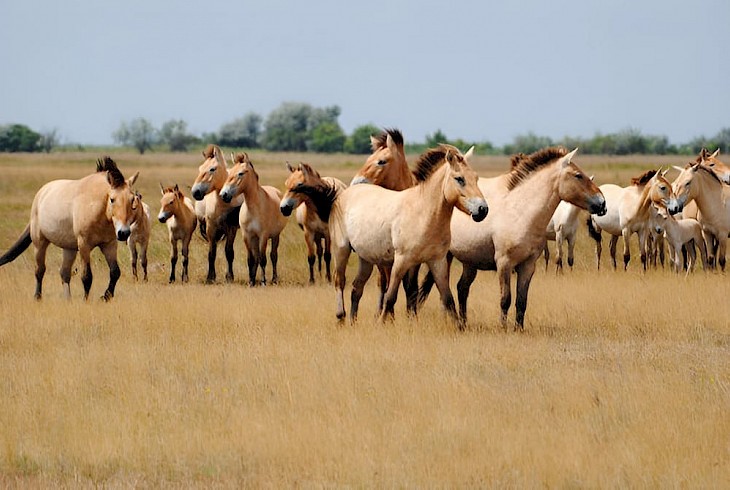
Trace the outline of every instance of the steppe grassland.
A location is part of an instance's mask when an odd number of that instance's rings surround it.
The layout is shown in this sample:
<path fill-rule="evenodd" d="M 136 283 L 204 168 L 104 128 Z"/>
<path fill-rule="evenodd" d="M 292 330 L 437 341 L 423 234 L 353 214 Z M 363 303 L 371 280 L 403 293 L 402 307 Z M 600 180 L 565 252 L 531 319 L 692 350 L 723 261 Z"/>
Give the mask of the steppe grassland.
<path fill-rule="evenodd" d="M 635 246 L 629 272 L 594 271 L 593 244 L 581 230 L 575 270 L 559 276 L 540 267 L 533 281 L 524 334 L 498 327 L 498 287 L 493 273 L 481 272 L 471 292 L 471 329 L 461 334 L 444 318 L 433 296 L 415 321 L 406 318 L 401 300 L 394 324 L 375 323 L 375 280 L 367 287 L 358 326 L 338 326 L 334 320 L 334 291 L 327 285 L 306 286 L 307 269 L 301 232 L 292 221 L 282 237 L 279 286 L 251 289 L 242 284 L 245 272 L 240 236 L 236 244 L 236 284 L 203 285 L 207 254 L 201 239 L 194 238 L 190 285 L 166 285 L 169 264 L 165 226 L 153 224 L 149 283 L 132 282 L 126 248 L 119 246 L 123 275 L 111 305 L 97 300 L 109 277 L 99 253 L 95 253 L 93 299 L 83 303 L 80 279 L 72 279 L 72 301 L 64 302 L 57 272 L 61 253 L 50 251 L 43 302 L 33 302 L 33 259 L 30 251 L 0 270 L 0 483 L 8 485 L 210 486 L 478 486 L 664 486 L 725 487 L 730 485 L 730 312 L 727 276 L 716 273 L 676 277 L 663 269 L 641 274 Z M 34 192 L 48 179 L 81 177 L 93 171 L 96 153 L 1 156 L 0 250 L 6 250 L 25 227 Z M 200 162 L 199 153 L 134 155 L 113 154 L 127 176 L 140 169 L 139 188 L 155 214 L 159 206 L 159 183 L 191 185 Z M 282 186 L 286 173 L 283 162 L 309 161 L 323 172 L 350 181 L 363 157 L 253 153 L 262 183 Z M 576 160 L 600 182 L 627 184 L 630 177 L 660 164 L 685 164 L 685 159 L 580 157 Z M 507 157 L 479 157 L 473 163 L 482 176 L 494 175 L 507 169 Z"/>

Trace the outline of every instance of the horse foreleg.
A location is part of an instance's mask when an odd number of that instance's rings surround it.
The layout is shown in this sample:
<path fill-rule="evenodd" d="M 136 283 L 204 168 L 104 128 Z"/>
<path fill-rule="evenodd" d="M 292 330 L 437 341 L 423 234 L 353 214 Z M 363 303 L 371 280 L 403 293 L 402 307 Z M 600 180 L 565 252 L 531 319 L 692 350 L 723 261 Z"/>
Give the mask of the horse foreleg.
<path fill-rule="evenodd" d="M 345 319 L 346 313 L 344 303 L 344 291 L 346 280 L 346 269 L 349 256 L 351 252 L 349 243 L 348 243 L 341 247 L 337 247 L 334 252 L 334 264 L 335 268 L 334 273 L 334 284 L 336 292 L 336 317 L 341 322 Z"/>
<path fill-rule="evenodd" d="M 105 302 L 111 300 L 114 296 L 116 284 L 121 275 L 120 269 L 117 260 L 117 245 L 116 240 L 100 246 L 108 265 L 110 277 L 108 286 L 102 298 Z"/>
<path fill-rule="evenodd" d="M 316 260 L 315 253 L 315 238 L 312 232 L 305 227 L 304 230 L 304 236 L 307 249 L 307 259 L 309 267 L 309 284 L 315 284 L 314 271 L 314 265 Z"/>
<path fill-rule="evenodd" d="M 319 239 L 315 239 L 315 243 L 317 260 L 317 264 L 318 272 L 321 278 L 322 268 L 322 262 L 324 250 L 323 249 L 322 241 Z"/>
<path fill-rule="evenodd" d="M 256 279 L 258 268 L 258 241 L 256 237 L 249 237 L 244 235 L 244 242 L 247 252 L 247 261 L 249 276 L 249 286 L 252 287 L 256 286 Z"/>
<path fill-rule="evenodd" d="M 624 268 L 625 272 L 627 270 L 630 259 L 630 240 L 631 232 L 626 228 L 622 229 L 622 233 L 624 244 L 624 255 L 623 253 Z"/>
<path fill-rule="evenodd" d="M 90 255 L 91 249 L 84 243 L 79 243 L 79 254 L 83 265 L 83 269 L 81 278 L 84 289 L 84 299 L 87 301 L 93 280 L 93 276 L 91 268 L 90 259 Z"/>
<path fill-rule="evenodd" d="M 35 272 L 36 284 L 36 290 L 34 296 L 36 300 L 40 300 L 42 297 L 42 284 L 46 269 L 45 261 L 46 259 L 46 254 L 49 243 L 45 238 L 39 238 L 38 243 L 34 243 L 35 247 L 35 252 L 36 268 Z"/>
<path fill-rule="evenodd" d="M 718 241 L 718 252 L 716 256 L 719 263 L 720 267 L 723 272 L 725 271 L 726 261 L 726 253 L 727 237 L 721 237 Z"/>
<path fill-rule="evenodd" d="M 612 263 L 612 267 L 614 271 L 617 269 L 617 261 L 616 259 L 617 245 L 619 237 L 618 235 L 612 235 L 609 244 L 609 251 L 611 258 Z"/>
<path fill-rule="evenodd" d="M 377 313 L 378 317 L 382 313 L 384 305 L 384 297 L 389 283 L 390 273 L 390 267 L 380 265 L 378 268 L 379 275 L 378 280 L 379 289 L 378 290 Z"/>
<path fill-rule="evenodd" d="M 351 295 L 351 308 L 350 317 L 351 323 L 355 322 L 357 318 L 359 303 L 363 293 L 365 285 L 372 273 L 373 268 L 373 264 L 364 260 L 359 257 L 359 266 L 357 274 L 353 281 Z"/>
<path fill-rule="evenodd" d="M 512 268 L 508 263 L 503 265 L 498 265 L 497 273 L 500 287 L 500 306 L 501 310 L 500 321 L 503 328 L 506 328 L 508 311 L 511 303 L 511 276 Z"/>
<path fill-rule="evenodd" d="M 456 321 L 460 330 L 464 330 L 464 325 L 457 314 L 454 299 L 449 284 L 449 266 L 445 256 L 444 258 L 434 261 L 428 263 L 428 266 L 433 275 L 435 284 L 440 294 L 442 306 L 454 321 Z"/>
<path fill-rule="evenodd" d="M 646 272 L 648 263 L 648 257 L 649 241 L 648 232 L 641 232 L 638 234 L 639 238 L 639 244 L 640 258 L 642 265 L 643 271 Z"/>
<path fill-rule="evenodd" d="M 177 240 L 173 239 L 170 243 L 171 247 L 170 264 L 171 264 L 170 269 L 169 283 L 174 283 L 176 280 L 176 267 L 178 259 L 178 253 Z M 183 249 L 184 251 L 184 244 Z"/>
<path fill-rule="evenodd" d="M 60 274 L 64 290 L 64 294 L 66 299 L 70 299 L 71 295 L 70 290 L 70 283 L 72 267 L 75 260 L 77 254 L 77 250 L 67 249 L 63 249 L 63 259 L 62 264 L 60 270 Z"/>
<path fill-rule="evenodd" d="M 208 254 L 208 272 L 206 280 L 206 283 L 211 284 L 215 282 L 216 278 L 216 273 L 215 266 L 217 251 L 217 242 L 214 235 L 212 238 L 209 234 L 208 243 L 209 247 Z M 211 230 L 207 230 L 210 232 Z"/>
<path fill-rule="evenodd" d="M 188 282 L 189 278 L 188 272 L 189 262 L 189 247 L 192 236 L 192 234 L 189 236 L 183 239 L 182 246 L 183 263 L 182 278 L 181 278 L 183 283 Z"/>
<path fill-rule="evenodd" d="M 128 239 L 127 244 L 130 252 L 130 256 L 132 272 L 134 279 L 138 280 L 137 264 L 138 260 L 138 253 L 135 240 Z"/>
<path fill-rule="evenodd" d="M 549 266 L 550 256 L 550 252 L 548 244 L 546 240 L 543 251 L 545 264 L 545 271 L 547 272 Z"/>
<path fill-rule="evenodd" d="M 396 302 L 401 281 L 412 265 L 405 262 L 401 256 L 396 255 L 392 268 L 391 268 L 387 291 L 385 293 L 383 310 L 379 319 L 383 322 L 394 317 L 394 307 Z"/>
<path fill-rule="evenodd" d="M 563 273 L 563 261 L 562 257 L 563 253 L 563 234 L 562 227 L 558 225 L 556 232 L 556 273 Z"/>
<path fill-rule="evenodd" d="M 234 251 L 234 244 L 237 232 L 237 230 L 235 227 L 229 226 L 226 233 L 225 252 L 227 262 L 228 270 L 226 276 L 226 281 L 230 283 L 234 281 L 234 277 L 233 268 L 235 252 Z"/>
<path fill-rule="evenodd" d="M 404 292 L 406 296 L 407 311 L 409 315 L 416 316 L 418 307 L 418 278 L 420 267 L 420 263 L 408 270 L 408 271 L 403 278 L 402 283 Z"/>
<path fill-rule="evenodd" d="M 524 318 L 526 310 L 529 288 L 535 269 L 536 257 L 533 259 L 529 259 L 516 267 L 517 274 L 516 295 L 516 300 L 515 304 L 516 310 L 516 326 L 517 327 L 524 331 Z"/>
<path fill-rule="evenodd" d="M 271 246 L 270 257 L 272 268 L 272 277 L 271 281 L 273 285 L 278 283 L 278 273 L 277 268 L 278 260 L 278 256 L 279 236 L 277 235 L 271 238 Z"/>
<path fill-rule="evenodd" d="M 467 303 L 471 285 L 477 276 L 478 269 L 470 265 L 462 264 L 462 274 L 457 284 L 457 292 L 459 307 L 460 327 L 463 328 L 466 326 L 467 318 Z"/>
<path fill-rule="evenodd" d="M 262 278 L 261 281 L 261 285 L 266 286 L 266 276 L 265 269 L 268 263 L 266 254 L 267 252 L 269 238 L 265 234 L 264 236 L 259 237 L 258 262 L 261 269 Z"/>
<path fill-rule="evenodd" d="M 149 241 L 142 243 L 141 248 L 141 263 L 143 270 L 143 281 L 147 283 L 148 277 L 148 269 L 147 271 L 148 261 L 147 254 Z"/>
<path fill-rule="evenodd" d="M 330 253 L 331 248 L 331 244 L 329 236 L 325 234 L 324 241 L 324 251 L 323 256 L 325 264 L 326 280 L 331 283 L 331 252 Z"/>

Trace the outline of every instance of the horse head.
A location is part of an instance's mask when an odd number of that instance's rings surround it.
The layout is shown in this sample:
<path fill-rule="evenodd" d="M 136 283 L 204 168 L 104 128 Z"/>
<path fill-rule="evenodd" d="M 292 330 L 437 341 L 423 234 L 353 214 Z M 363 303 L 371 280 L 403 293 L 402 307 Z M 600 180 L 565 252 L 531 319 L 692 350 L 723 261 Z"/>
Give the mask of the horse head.
<path fill-rule="evenodd" d="M 295 208 L 299 206 L 302 201 L 306 196 L 306 192 L 313 190 L 316 186 L 323 183 L 319 173 L 308 164 L 302 162 L 295 168 L 288 163 L 286 165 L 290 173 L 285 182 L 285 186 L 286 190 L 280 204 L 280 211 L 285 216 L 289 216 Z"/>
<path fill-rule="evenodd" d="M 454 147 L 449 145 L 440 145 L 440 149 L 445 150 L 443 157 L 446 163 L 446 175 L 443 186 L 444 197 L 447 202 L 453 202 L 456 208 L 471 216 L 476 223 L 485 219 L 488 213 L 488 205 L 478 185 L 478 175 L 468 163 L 468 159 L 473 153 L 473 146 L 464 154 Z"/>
<path fill-rule="evenodd" d="M 720 152 L 720 148 L 711 154 L 704 147 L 696 160 L 696 163 L 700 163 L 705 165 L 711 169 L 719 178 L 724 184 L 730 184 L 730 167 L 722 162 L 717 158 Z"/>
<path fill-rule="evenodd" d="M 192 195 L 194 199 L 199 201 L 203 199 L 205 195 L 211 192 L 220 190 L 224 184 L 228 175 L 226 161 L 219 147 L 215 145 L 209 145 L 203 153 L 204 160 L 199 167 L 199 171 L 191 190 Z"/>
<path fill-rule="evenodd" d="M 588 177 L 582 169 L 572 160 L 578 149 L 577 148 L 561 157 L 558 163 L 559 173 L 559 181 L 558 190 L 560 199 L 568 202 L 599 216 L 605 215 L 607 211 L 605 198 L 602 193 L 591 177 Z"/>
<path fill-rule="evenodd" d="M 401 190 L 414 186 L 414 180 L 406 160 L 402 133 L 396 129 L 387 129 L 377 136 L 371 136 L 371 145 L 373 153 L 368 157 L 364 165 L 352 179 L 351 185 L 366 183 L 377 185 L 392 190 Z"/>
<path fill-rule="evenodd" d="M 702 164 L 689 162 L 684 168 L 675 166 L 674 168 L 680 171 L 680 173 L 675 179 L 672 184 L 673 191 L 679 204 L 683 207 L 689 202 L 696 198 L 700 190 L 700 185 L 692 185 L 695 181 Z"/>
<path fill-rule="evenodd" d="M 234 156 L 232 155 L 234 163 L 233 167 L 228 171 L 226 180 L 219 193 L 222 200 L 227 203 L 230 203 L 234 197 L 242 193 L 250 184 L 258 182 L 258 175 L 249 157 L 246 153 L 239 153 Z"/>
<path fill-rule="evenodd" d="M 161 223 L 165 223 L 170 217 L 174 216 L 178 205 L 183 201 L 184 197 L 177 184 L 173 187 L 164 188 L 161 183 L 160 185 L 162 196 L 160 203 L 160 211 L 158 215 L 158 219 Z"/>
<path fill-rule="evenodd" d="M 665 177 L 666 171 L 662 172 L 658 169 L 647 184 L 648 190 L 648 197 L 652 203 L 658 204 L 665 207 L 670 214 L 676 214 L 682 210 L 683 204 L 678 199 L 671 185 Z"/>
<path fill-rule="evenodd" d="M 106 217 L 113 223 L 117 240 L 125 242 L 131 233 L 131 225 L 137 220 L 137 208 L 142 206 L 140 198 L 131 190 L 139 175 L 139 172 L 135 173 L 130 179 L 125 180 L 121 172 L 114 161 L 109 157 L 105 157 L 97 162 L 97 171 L 106 171 L 107 180 L 109 187 L 106 210 Z"/>

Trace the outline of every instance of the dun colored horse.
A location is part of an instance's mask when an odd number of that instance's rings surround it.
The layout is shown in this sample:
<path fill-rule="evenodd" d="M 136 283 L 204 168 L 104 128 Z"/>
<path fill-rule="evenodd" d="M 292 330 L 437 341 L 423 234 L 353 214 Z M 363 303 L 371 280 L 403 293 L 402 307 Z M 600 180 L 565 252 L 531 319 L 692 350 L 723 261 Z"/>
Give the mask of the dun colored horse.
<path fill-rule="evenodd" d="M 102 298 L 108 301 L 114 296 L 115 287 L 121 273 L 117 261 L 117 241 L 126 241 L 131 232 L 131 226 L 135 219 L 138 202 L 130 188 L 138 176 L 138 172 L 127 182 L 116 164 L 109 156 L 97 161 L 97 172 L 78 180 L 54 180 L 42 186 L 35 196 L 31 209 L 30 223 L 16 243 L 0 258 L 0 265 L 11 262 L 33 243 L 35 248 L 36 268 L 36 284 L 35 299 L 42 298 L 42 282 L 46 270 L 45 261 L 48 245 L 53 244 L 63 249 L 63 259 L 60 272 L 66 298 L 70 296 L 70 280 L 73 263 L 78 252 L 83 263 L 82 281 L 84 288 L 84 296 L 87 300 L 93 280 L 90 258 L 91 251 L 99 246 L 109 266 L 110 281 Z"/>
<path fill-rule="evenodd" d="M 296 221 L 304 232 L 304 236 L 307 248 L 307 258 L 309 266 L 309 281 L 311 285 L 315 282 L 314 275 L 315 253 L 320 277 L 322 270 L 322 259 L 324 259 L 327 282 L 331 282 L 330 264 L 331 260 L 331 243 L 328 224 L 329 216 L 329 208 L 321 204 L 328 194 L 334 195 L 345 189 L 346 185 L 338 179 L 331 177 L 323 177 L 307 163 L 302 163 L 295 168 L 287 163 L 287 169 L 291 172 L 285 182 L 286 191 L 280 203 L 280 211 L 285 216 L 289 216 L 296 207 Z"/>
<path fill-rule="evenodd" d="M 188 283 L 189 247 L 197 222 L 193 202 L 180 191 L 177 184 L 173 187 L 164 188 L 160 183 L 162 195 L 160 212 L 157 220 L 167 225 L 170 245 L 171 246 L 169 283 L 174 283 L 176 279 L 176 266 L 178 259 L 178 242 L 182 242 L 181 250 L 183 258 L 181 281 Z"/>
<path fill-rule="evenodd" d="M 589 233 L 596 242 L 596 259 L 599 270 L 602 249 L 601 240 L 601 231 L 605 231 L 612 235 L 610 243 L 610 252 L 613 268 L 616 269 L 616 247 L 619 236 L 623 236 L 624 244 L 624 269 L 627 269 L 630 259 L 630 238 L 633 233 L 637 233 L 639 240 L 641 262 L 645 271 L 647 266 L 647 255 L 650 227 L 648 223 L 650 216 L 650 207 L 653 203 L 660 206 L 666 207 L 672 215 L 682 210 L 682 205 L 678 202 L 671 185 L 664 177 L 666 170 L 663 174 L 657 170 L 650 170 L 637 177 L 632 178 L 630 187 L 622 187 L 612 184 L 601 185 L 600 189 L 606 198 L 607 212 L 604 216 L 591 216 L 588 220 Z"/>
<path fill-rule="evenodd" d="M 495 178 L 479 179 L 479 186 L 492 207 L 489 216 L 481 223 L 473 223 L 455 212 L 451 224 L 451 254 L 463 264 L 463 272 L 457 285 L 461 322 L 466 323 L 469 290 L 479 270 L 496 270 L 501 290 L 501 323 L 506 325 L 508 311 L 511 304 L 511 275 L 514 270 L 517 274 L 516 301 L 516 326 L 523 329 L 529 288 L 537 260 L 544 248 L 546 227 L 561 199 L 593 213 L 604 214 L 606 202 L 599 189 L 572 160 L 577 149 L 569 153 L 563 147 L 550 147 L 528 155 L 515 155 L 511 171 Z M 424 301 L 433 285 L 433 278 L 428 274 L 419 294 L 419 300 Z"/>
<path fill-rule="evenodd" d="M 699 211 L 698 220 L 702 227 L 708 252 L 708 265 L 714 268 L 716 256 L 723 272 L 725 268 L 727 239 L 730 228 L 730 187 L 723 185 L 716 173 L 703 163 L 689 163 L 680 173 L 672 185 L 679 201 L 685 205 L 694 200 Z M 715 252 L 715 243 L 717 243 L 717 252 Z"/>
<path fill-rule="evenodd" d="M 225 158 L 218 146 L 210 144 L 203 153 L 204 160 L 199 167 L 199 172 L 191 189 L 192 197 L 198 202 L 195 207 L 201 234 L 208 243 L 208 271 L 206 282 L 211 283 L 215 282 L 216 278 L 215 262 L 216 258 L 218 241 L 225 237 L 225 252 L 228 268 L 226 279 L 229 283 L 233 281 L 234 244 L 239 225 L 239 214 L 243 196 L 238 197 L 230 202 L 225 202 L 220 198 L 219 193 L 228 178 L 228 172 Z"/>
<path fill-rule="evenodd" d="M 150 239 L 151 229 L 151 219 L 149 206 L 142 201 L 142 195 L 135 192 L 135 198 L 138 202 L 136 209 L 136 215 L 133 223 L 130 228 L 131 232 L 127 242 L 130 253 L 133 276 L 137 281 L 138 277 L 137 264 L 139 255 L 141 258 L 141 263 L 143 271 L 143 280 L 147 281 L 148 277 L 147 268 L 147 253 Z"/>
<path fill-rule="evenodd" d="M 567 257 L 568 266 L 572 269 L 574 262 L 574 251 L 582 209 L 565 201 L 561 201 L 548 224 L 546 231 L 546 235 L 547 241 L 556 241 L 556 272 L 562 272 L 563 268 L 563 242 L 566 241 L 568 246 Z M 547 242 L 544 249 L 545 265 L 547 271 L 550 256 L 549 248 Z"/>
<path fill-rule="evenodd" d="M 279 207 L 282 196 L 280 191 L 276 188 L 271 186 L 261 186 L 253 164 L 246 153 L 240 153 L 232 157 L 235 165 L 228 171 L 228 177 L 220 193 L 220 197 L 224 202 L 229 203 L 237 196 L 243 196 L 244 200 L 241 205 L 239 223 L 248 255 L 249 285 L 256 286 L 257 268 L 261 267 L 261 284 L 266 285 L 266 278 L 265 269 L 267 264 L 266 253 L 269 241 L 271 241 L 271 247 L 270 256 L 272 268 L 272 284 L 277 283 L 278 279 L 277 269 L 279 236 L 288 221 L 280 212 Z"/>
<path fill-rule="evenodd" d="M 688 259 L 687 268 L 687 272 L 693 270 L 696 260 L 696 254 L 695 245 L 699 246 L 703 265 L 703 269 L 707 269 L 707 249 L 703 238 L 701 225 L 695 218 L 688 218 L 677 220 L 663 207 L 657 207 L 652 206 L 656 211 L 656 215 L 653 219 L 656 233 L 665 235 L 669 244 L 672 266 L 677 274 L 684 268 L 682 253 L 683 246 L 687 249 L 687 255 Z"/>
<path fill-rule="evenodd" d="M 477 175 L 467 162 L 472 150 L 463 155 L 454 146 L 442 145 L 428 151 L 419 158 L 416 171 L 417 185 L 402 191 L 394 191 L 371 185 L 353 185 L 341 192 L 333 203 L 330 224 L 335 263 L 335 286 L 337 293 L 337 318 L 341 320 L 346 316 L 344 302 L 345 272 L 350 253 L 354 250 L 359 258 L 359 269 L 353 284 L 350 319 L 354 321 L 357 315 L 359 301 L 374 265 L 390 267 L 391 273 L 380 320 L 393 316 L 399 284 L 408 270 L 421 263 L 427 263 L 441 295 L 442 305 L 456 318 L 453 296 L 450 291 L 446 256 L 451 238 L 449 228 L 454 206 L 476 221 L 482 221 L 488 213 L 487 203 L 477 185 Z"/>

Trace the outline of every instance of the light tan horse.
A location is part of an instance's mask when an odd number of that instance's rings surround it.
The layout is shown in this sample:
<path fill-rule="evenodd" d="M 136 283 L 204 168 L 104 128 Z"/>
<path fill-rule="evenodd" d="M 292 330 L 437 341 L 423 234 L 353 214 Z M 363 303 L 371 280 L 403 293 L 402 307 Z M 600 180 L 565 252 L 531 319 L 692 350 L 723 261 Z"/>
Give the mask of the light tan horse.
<path fill-rule="evenodd" d="M 687 268 L 687 272 L 692 271 L 696 262 L 696 254 L 695 245 L 699 246 L 700 250 L 703 267 L 706 271 L 708 267 L 707 256 L 707 250 L 702 233 L 702 229 L 700 224 L 696 219 L 688 218 L 677 220 L 663 207 L 651 207 L 656 210 L 652 219 L 656 233 L 665 235 L 669 244 L 672 267 L 677 274 L 684 268 L 682 253 L 682 248 L 686 246 L 688 259 Z"/>
<path fill-rule="evenodd" d="M 345 189 L 346 185 L 338 179 L 331 177 L 321 177 L 319 173 L 307 163 L 300 163 L 295 169 L 287 162 L 287 168 L 290 173 L 285 182 L 286 191 L 280 203 L 280 211 L 285 216 L 289 216 L 295 208 L 297 222 L 303 231 L 307 249 L 307 258 L 309 266 L 310 284 L 315 282 L 314 275 L 315 253 L 319 272 L 321 277 L 323 258 L 325 263 L 326 281 L 331 282 L 330 264 L 331 260 L 331 243 L 328 224 L 330 207 L 321 205 L 330 193 L 333 196 Z"/>
<path fill-rule="evenodd" d="M 143 271 L 143 280 L 147 281 L 148 277 L 147 266 L 148 265 L 147 254 L 150 239 L 151 229 L 151 219 L 149 206 L 142 201 L 142 195 L 135 191 L 135 197 L 138 201 L 136 208 L 136 215 L 133 223 L 130 228 L 131 232 L 127 242 L 130 253 L 131 262 L 133 277 L 138 281 L 138 273 L 137 269 L 138 257 L 141 258 L 141 263 Z"/>
<path fill-rule="evenodd" d="M 109 300 L 113 297 L 116 284 L 121 274 L 117 260 L 117 241 L 126 241 L 131 232 L 130 228 L 136 216 L 137 201 L 130 187 L 138 177 L 138 173 L 126 181 L 114 161 L 109 156 L 97 161 L 97 172 L 78 180 L 56 180 L 43 185 L 36 195 L 31 208 L 30 222 L 19 239 L 0 259 L 0 265 L 11 262 L 33 243 L 35 248 L 36 268 L 36 299 L 42 298 L 42 282 L 46 270 L 45 261 L 48 245 L 53 244 L 63 249 L 63 259 L 60 271 L 66 297 L 70 297 L 70 280 L 72 267 L 77 254 L 80 253 L 83 264 L 82 281 L 84 288 L 84 297 L 88 298 L 93 279 L 90 261 L 91 250 L 99 246 L 109 266 L 110 280 L 102 299 Z"/>
<path fill-rule="evenodd" d="M 569 202 L 592 213 L 605 214 L 605 200 L 599 189 L 572 160 L 577 149 L 569 153 L 563 147 L 550 147 L 527 156 L 518 155 L 511 171 L 495 178 L 479 179 L 479 186 L 492 207 L 487 219 L 480 223 L 474 223 L 455 212 L 451 224 L 451 254 L 463 264 L 463 271 L 457 286 L 461 321 L 466 322 L 469 290 L 479 270 L 496 270 L 501 290 L 501 323 L 506 325 L 508 311 L 511 304 L 511 275 L 514 270 L 517 274 L 516 301 L 516 327 L 523 328 L 529 288 L 536 266 L 536 262 L 544 248 L 546 227 L 561 200 Z M 425 300 L 434 280 L 428 275 L 422 287 L 419 300 Z"/>
<path fill-rule="evenodd" d="M 160 211 L 158 215 L 158 221 L 167 224 L 169 240 L 171 246 L 169 283 L 174 283 L 176 279 L 176 266 L 178 259 L 178 242 L 181 242 L 181 251 L 183 258 L 181 278 L 182 282 L 188 282 L 189 250 L 190 243 L 197 224 L 193 201 L 185 196 L 179 189 L 177 184 L 173 187 L 164 188 L 160 183 L 162 197 L 160 203 Z"/>
<path fill-rule="evenodd" d="M 630 238 L 633 233 L 638 234 L 641 261 L 644 270 L 646 270 L 649 233 L 650 229 L 648 223 L 650 216 L 650 207 L 652 203 L 666 207 L 672 215 L 682 210 L 682 206 L 677 199 L 670 184 L 659 170 L 649 170 L 638 176 L 631 179 L 631 185 L 627 187 L 621 187 L 614 184 L 604 184 L 599 187 L 605 197 L 607 205 L 607 213 L 602 216 L 591 216 L 588 220 L 589 233 L 596 242 L 596 260 L 599 269 L 602 249 L 601 242 L 601 231 L 606 231 L 611 235 L 610 252 L 613 268 L 616 269 L 616 247 L 619 236 L 623 237 L 624 243 L 624 269 L 627 269 L 630 259 Z"/>
<path fill-rule="evenodd" d="M 281 193 L 277 188 L 267 185 L 263 186 L 259 184 L 259 177 L 251 161 L 246 153 L 238 153 L 233 157 L 234 164 L 228 173 L 228 177 L 220 193 L 220 197 L 225 202 L 230 202 L 237 196 L 244 196 L 240 211 L 239 223 L 248 255 L 249 285 L 254 287 L 257 282 L 257 269 L 261 267 L 261 284 L 266 285 L 266 277 L 265 270 L 267 263 L 266 253 L 269 241 L 271 242 L 270 256 L 272 268 L 272 284 L 278 283 L 278 275 L 277 271 L 279 236 L 286 225 L 288 221 L 280 212 L 279 207 L 282 197 Z"/>
<path fill-rule="evenodd" d="M 477 222 L 483 220 L 487 214 L 487 204 L 477 185 L 477 175 L 467 162 L 472 150 L 463 155 L 453 146 L 442 145 L 428 151 L 419 158 L 415 174 L 419 184 L 402 191 L 394 191 L 371 185 L 356 185 L 348 187 L 334 200 L 330 221 L 335 267 L 335 286 L 337 294 L 337 318 L 341 320 L 345 317 L 344 295 L 346 265 L 350 254 L 354 249 L 359 258 L 359 270 L 353 283 L 350 318 L 354 321 L 357 315 L 359 301 L 374 265 L 391 267 L 391 274 L 380 320 L 393 316 L 399 284 L 408 270 L 421 263 L 427 263 L 439 290 L 444 308 L 455 317 L 455 307 L 449 284 L 446 256 L 450 241 L 449 227 L 454 206 Z"/>
<path fill-rule="evenodd" d="M 719 148 L 711 154 L 707 149 L 703 148 L 700 152 L 696 160 L 696 163 L 701 163 L 709 167 L 718 177 L 724 184 L 730 184 L 730 166 L 729 166 L 718 159 L 720 152 Z"/>
<path fill-rule="evenodd" d="M 708 263 L 710 267 L 714 267 L 716 258 L 723 271 L 725 270 L 727 241 L 730 230 L 730 187 L 723 185 L 716 173 L 707 166 L 701 163 L 691 163 L 682 169 L 672 185 L 679 201 L 685 205 L 693 201 L 697 202 L 698 214 L 698 220 L 702 227 L 708 252 Z M 717 253 L 713 244 L 717 242 Z"/>
<path fill-rule="evenodd" d="M 218 146 L 210 144 L 203 153 L 204 160 L 199 167 L 199 171 L 191 190 L 192 197 L 198 202 L 195 207 L 201 234 L 208 243 L 208 271 L 206 282 L 211 283 L 215 282 L 216 278 L 215 262 L 216 258 L 218 241 L 225 237 L 225 253 L 228 266 L 226 280 L 231 283 L 234 278 L 233 270 L 234 252 L 234 244 L 239 225 L 239 214 L 243 196 L 239 196 L 227 203 L 220 198 L 219 193 L 228 178 L 228 171 L 225 158 Z"/>

